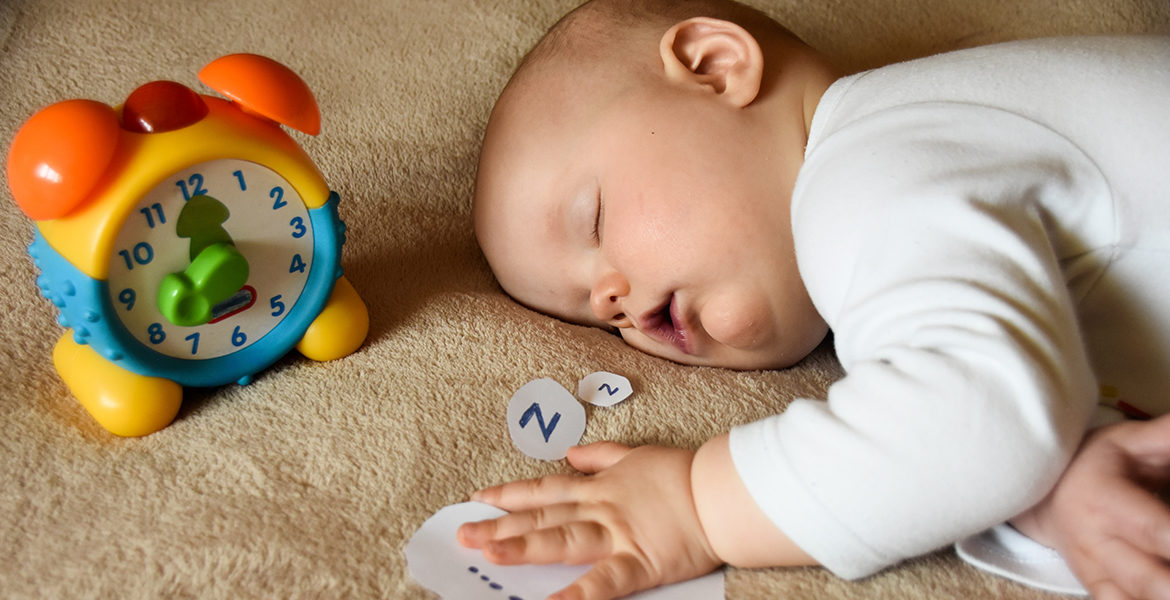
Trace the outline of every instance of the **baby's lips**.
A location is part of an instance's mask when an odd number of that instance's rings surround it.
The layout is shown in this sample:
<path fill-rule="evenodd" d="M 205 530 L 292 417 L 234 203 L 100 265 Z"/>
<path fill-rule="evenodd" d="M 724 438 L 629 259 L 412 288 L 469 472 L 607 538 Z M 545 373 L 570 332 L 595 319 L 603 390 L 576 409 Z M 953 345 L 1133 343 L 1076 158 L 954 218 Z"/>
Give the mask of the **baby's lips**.
<path fill-rule="evenodd" d="M 655 308 L 643 314 L 638 321 L 638 329 L 645 335 L 659 342 L 673 346 L 685 354 L 691 354 L 693 350 L 690 339 L 689 325 L 684 319 L 676 296 L 672 293 L 664 302 Z"/>

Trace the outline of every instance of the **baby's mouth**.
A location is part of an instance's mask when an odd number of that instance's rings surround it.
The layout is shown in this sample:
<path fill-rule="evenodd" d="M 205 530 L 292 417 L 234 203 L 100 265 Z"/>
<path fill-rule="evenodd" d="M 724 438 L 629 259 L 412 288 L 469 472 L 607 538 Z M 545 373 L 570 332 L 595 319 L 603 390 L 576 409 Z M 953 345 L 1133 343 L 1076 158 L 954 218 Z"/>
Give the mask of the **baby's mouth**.
<path fill-rule="evenodd" d="M 661 305 L 643 315 L 639 322 L 639 328 L 643 333 L 656 340 L 674 346 L 685 354 L 692 354 L 690 337 L 687 325 L 682 316 L 682 311 L 673 293 Z"/>

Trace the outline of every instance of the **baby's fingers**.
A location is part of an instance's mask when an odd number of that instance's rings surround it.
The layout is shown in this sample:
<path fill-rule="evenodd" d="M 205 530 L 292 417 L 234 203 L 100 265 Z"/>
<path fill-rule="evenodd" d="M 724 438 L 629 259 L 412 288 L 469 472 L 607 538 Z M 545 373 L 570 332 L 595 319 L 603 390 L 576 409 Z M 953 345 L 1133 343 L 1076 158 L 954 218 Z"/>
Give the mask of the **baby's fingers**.
<path fill-rule="evenodd" d="M 600 524 L 590 521 L 577 521 L 554 527 L 532 531 L 522 535 L 488 542 L 483 548 L 483 555 L 491 562 L 502 565 L 562 563 L 567 564 L 589 564 L 603 558 L 609 553 L 611 546 L 609 534 Z"/>
<path fill-rule="evenodd" d="M 584 481 L 580 477 L 568 475 L 550 475 L 534 479 L 511 482 L 483 489 L 472 494 L 471 499 L 489 504 L 510 512 L 533 509 L 546 505 L 562 503 L 573 499 L 574 491 Z"/>
<path fill-rule="evenodd" d="M 1129 422 L 1106 429 L 1104 435 L 1111 438 L 1119 445 L 1138 457 L 1156 462 L 1165 465 L 1167 460 L 1170 456 L 1170 415 L 1164 415 L 1153 420 L 1144 422 Z"/>
<path fill-rule="evenodd" d="M 1115 535 L 1124 539 L 1139 549 L 1166 559 L 1170 559 L 1170 508 L 1160 498 L 1145 490 L 1128 483 L 1113 490 L 1114 497 L 1108 506 L 1111 510 L 1109 516 L 1115 528 Z"/>
<path fill-rule="evenodd" d="M 650 587 L 656 584 L 653 580 L 651 574 L 641 561 L 629 554 L 618 554 L 597 562 L 592 568 L 568 587 L 550 596 L 549 600 L 608 600 L 625 596 Z"/>
<path fill-rule="evenodd" d="M 473 547 L 479 547 L 489 541 L 520 536 L 533 531 L 552 528 L 583 519 L 583 515 L 579 505 L 574 503 L 565 503 L 545 506 L 525 511 L 510 513 L 494 519 L 463 524 L 459 529 L 460 539 L 479 540 L 480 544 L 465 544 Z"/>
<path fill-rule="evenodd" d="M 1164 562 L 1120 540 L 1114 540 L 1100 548 L 1102 560 L 1098 571 L 1103 572 L 1099 580 L 1088 576 L 1084 582 L 1086 588 L 1094 598 L 1116 598 L 1118 590 L 1125 593 L 1121 596 L 1145 600 L 1170 600 L 1170 570 Z"/>
<path fill-rule="evenodd" d="M 608 441 L 603 441 L 580 446 L 570 447 L 567 452 L 567 458 L 572 466 L 583 473 L 593 474 L 610 468 L 631 452 L 631 448 L 620 443 Z"/>

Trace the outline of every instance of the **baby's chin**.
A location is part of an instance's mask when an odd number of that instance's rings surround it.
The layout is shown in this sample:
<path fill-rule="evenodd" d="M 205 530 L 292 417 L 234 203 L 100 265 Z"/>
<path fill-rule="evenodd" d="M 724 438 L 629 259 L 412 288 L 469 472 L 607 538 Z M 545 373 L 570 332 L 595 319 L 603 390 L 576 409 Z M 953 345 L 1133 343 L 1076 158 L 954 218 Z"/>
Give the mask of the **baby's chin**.
<path fill-rule="evenodd" d="M 740 371 L 776 370 L 789 367 L 799 361 L 788 361 L 774 354 L 755 353 L 742 351 L 734 351 L 730 352 L 717 352 L 709 356 L 695 355 L 686 355 L 678 359 L 667 356 L 662 357 L 685 365 L 712 367 Z"/>

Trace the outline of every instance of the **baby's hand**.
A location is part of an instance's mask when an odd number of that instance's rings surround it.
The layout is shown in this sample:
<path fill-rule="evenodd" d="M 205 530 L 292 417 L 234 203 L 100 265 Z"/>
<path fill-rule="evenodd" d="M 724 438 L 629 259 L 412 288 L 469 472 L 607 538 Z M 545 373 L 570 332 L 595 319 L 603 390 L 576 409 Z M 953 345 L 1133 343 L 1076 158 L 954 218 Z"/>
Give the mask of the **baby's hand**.
<path fill-rule="evenodd" d="M 1088 437 L 1057 485 L 1046 499 L 1013 521 L 1014 525 L 1033 538 L 1058 550 L 1086 589 L 1098 600 L 1143 599 L 1170 599 L 1170 508 L 1156 495 L 1170 483 L 1170 419 L 1170 414 L 1149 422 L 1126 422 L 1100 429 Z"/>
<path fill-rule="evenodd" d="M 721 565 L 703 533 L 692 499 L 690 476 L 694 451 L 647 446 L 632 449 L 614 442 L 601 442 L 569 449 L 568 462 L 588 476 L 554 475 L 487 488 L 472 497 L 511 512 L 495 520 L 464 524 L 458 531 L 459 542 L 468 547 L 481 549 L 487 559 L 498 564 L 546 563 L 593 564 L 591 569 L 569 586 L 550 597 L 559 600 L 604 600 L 624 596 L 637 591 L 702 576 Z"/>

